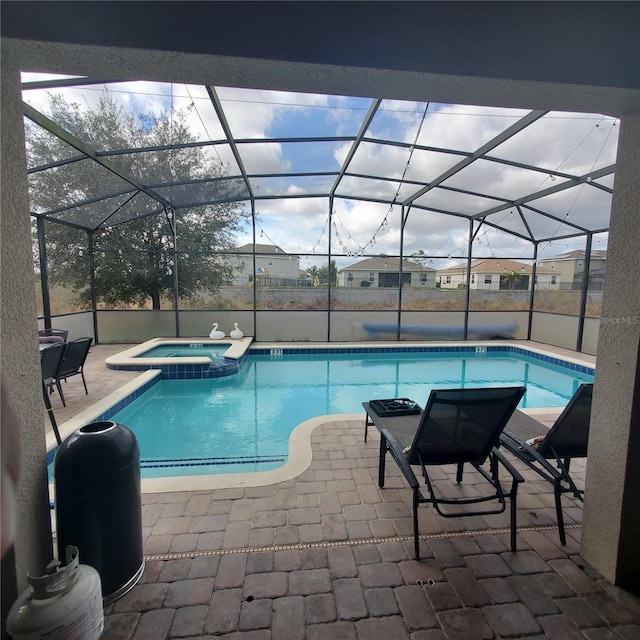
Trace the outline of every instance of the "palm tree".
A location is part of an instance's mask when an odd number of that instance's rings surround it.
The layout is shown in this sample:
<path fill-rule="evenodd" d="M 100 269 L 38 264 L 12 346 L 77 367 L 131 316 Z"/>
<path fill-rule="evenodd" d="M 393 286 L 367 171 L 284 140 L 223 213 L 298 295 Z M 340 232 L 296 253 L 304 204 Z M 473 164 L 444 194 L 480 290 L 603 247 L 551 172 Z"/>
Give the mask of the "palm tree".
<path fill-rule="evenodd" d="M 502 274 L 501 280 L 508 285 L 509 290 L 513 290 L 517 284 L 521 281 L 522 277 L 520 273 L 516 271 L 509 271 Z"/>
<path fill-rule="evenodd" d="M 316 266 L 312 266 L 305 271 L 309 277 L 312 286 L 317 286 L 319 283 L 319 268 Z"/>

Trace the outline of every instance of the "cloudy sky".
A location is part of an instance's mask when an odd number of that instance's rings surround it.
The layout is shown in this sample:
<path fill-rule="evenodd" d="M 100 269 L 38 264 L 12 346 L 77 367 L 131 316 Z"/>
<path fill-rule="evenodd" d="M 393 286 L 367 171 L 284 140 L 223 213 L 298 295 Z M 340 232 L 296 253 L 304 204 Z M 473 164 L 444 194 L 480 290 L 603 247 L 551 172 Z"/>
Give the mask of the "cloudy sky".
<path fill-rule="evenodd" d="M 328 228 L 329 197 L 299 197 L 329 193 L 336 180 L 336 175 L 292 176 L 288 173 L 338 173 L 353 146 L 352 138 L 358 134 L 374 99 L 215 87 L 223 109 L 257 199 L 259 242 L 277 244 L 286 252 L 302 255 L 301 268 L 322 263 L 330 242 L 340 268 L 358 261 L 360 257 L 380 254 L 397 255 L 400 251 L 401 208 L 400 203 L 526 116 L 527 110 L 383 100 L 365 133 L 365 138 L 383 142 L 361 142 L 346 171 L 357 175 L 343 177 L 335 193 L 332 229 Z M 566 182 L 568 176 L 580 176 L 614 164 L 618 137 L 617 120 L 603 115 L 551 112 L 490 151 L 490 157 L 536 167 L 539 171 L 484 159 L 477 160 L 415 200 L 418 206 L 411 209 L 405 224 L 404 254 L 423 252 L 437 269 L 464 258 L 469 235 L 469 216 Z M 171 108 L 184 111 L 194 136 L 201 141 L 224 141 L 225 132 L 204 86 L 133 82 L 73 88 L 24 91 L 24 100 L 46 115 L 49 110 L 49 94 L 58 92 L 84 107 L 95 106 L 106 90 L 135 114 L 161 114 Z M 532 210 L 526 210 L 527 224 L 536 238 L 551 239 L 539 245 L 540 258 L 584 247 L 584 238 L 553 239 L 576 232 L 569 224 L 573 223 L 594 231 L 608 227 L 611 194 L 586 183 L 531 201 Z M 475 257 L 532 258 L 533 244 L 484 225 L 477 234 L 474 249 Z M 527 229 L 516 209 L 506 208 L 487 217 L 489 221 L 526 235 Z M 225 162 L 233 176 L 241 175 L 229 144 L 206 147 L 212 160 Z M 594 235 L 593 249 L 606 249 L 607 233 Z M 613 174 L 594 181 L 607 188 L 613 187 Z M 249 227 L 238 238 L 238 246 L 252 241 Z M 333 138 L 329 140 L 283 141 L 298 138 Z M 33 74 L 25 74 L 25 82 L 44 78 Z M 541 213 L 549 213 L 559 219 L 552 220 Z M 368 202 L 363 197 L 385 202 Z"/>

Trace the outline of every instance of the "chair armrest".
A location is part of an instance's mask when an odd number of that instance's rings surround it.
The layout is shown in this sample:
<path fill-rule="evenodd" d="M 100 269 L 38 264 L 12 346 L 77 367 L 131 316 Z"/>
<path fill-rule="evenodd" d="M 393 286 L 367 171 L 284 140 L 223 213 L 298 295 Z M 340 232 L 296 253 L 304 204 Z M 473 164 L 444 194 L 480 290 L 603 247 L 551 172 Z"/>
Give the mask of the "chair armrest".
<path fill-rule="evenodd" d="M 518 471 L 505 457 L 497 448 L 498 447 L 493 447 L 492 452 L 495 457 L 506 469 L 518 484 L 524 482 L 524 478 Z"/>
<path fill-rule="evenodd" d="M 380 429 L 381 436 L 387 444 L 387 448 L 390 453 L 400 468 L 407 481 L 412 489 L 419 488 L 420 485 L 401 447 L 394 436 L 386 429 Z"/>
<path fill-rule="evenodd" d="M 500 446 L 503 446 L 512 454 L 525 463 L 530 464 L 534 461 L 540 465 L 546 472 L 550 474 L 552 478 L 556 478 L 562 475 L 551 465 L 547 459 L 542 456 L 532 447 L 525 441 L 519 438 L 511 432 L 503 432 L 500 437 Z"/>

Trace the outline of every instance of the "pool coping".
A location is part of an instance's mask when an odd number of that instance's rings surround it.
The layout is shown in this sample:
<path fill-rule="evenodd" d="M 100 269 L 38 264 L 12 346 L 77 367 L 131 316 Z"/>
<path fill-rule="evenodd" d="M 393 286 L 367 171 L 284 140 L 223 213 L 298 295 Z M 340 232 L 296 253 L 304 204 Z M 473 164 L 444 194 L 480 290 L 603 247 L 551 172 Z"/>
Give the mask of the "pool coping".
<path fill-rule="evenodd" d="M 287 462 L 276 469 L 254 472 L 176 476 L 140 479 L 142 493 L 170 492 L 255 487 L 273 484 L 294 478 L 308 468 L 312 459 L 311 434 L 319 426 L 337 421 L 364 420 L 364 414 L 325 414 L 305 421 L 296 426 L 290 435 Z M 380 342 L 366 344 L 361 343 L 262 343 L 254 346 L 255 350 L 276 348 L 284 351 L 321 349 L 331 351 L 348 349 L 353 352 L 380 348 L 398 350 L 417 348 L 461 349 L 479 346 L 512 347 L 519 351 L 536 353 L 545 360 L 569 362 L 580 367 L 595 369 L 595 357 L 582 354 L 576 358 L 568 354 L 559 355 L 542 348 L 519 344 L 512 341 L 485 341 L 416 343 Z M 138 395 L 158 381 L 162 375 L 161 369 L 151 369 L 144 372 L 115 391 L 59 426 L 60 435 L 63 440 L 80 427 L 104 418 L 104 414 L 134 394 Z M 523 410 L 527 415 L 559 415 L 562 407 L 549 407 Z M 148 343 L 160 344 L 173 343 L 201 343 L 199 339 L 156 339 L 146 342 L 144 350 L 149 349 Z M 48 432 L 46 438 L 47 452 L 58 446 L 54 434 Z M 245 354 L 251 345 L 252 337 L 248 337 L 245 345 L 236 344 Z M 137 350 L 142 353 L 141 344 L 118 355 Z M 163 358 L 174 363 L 181 358 Z"/>

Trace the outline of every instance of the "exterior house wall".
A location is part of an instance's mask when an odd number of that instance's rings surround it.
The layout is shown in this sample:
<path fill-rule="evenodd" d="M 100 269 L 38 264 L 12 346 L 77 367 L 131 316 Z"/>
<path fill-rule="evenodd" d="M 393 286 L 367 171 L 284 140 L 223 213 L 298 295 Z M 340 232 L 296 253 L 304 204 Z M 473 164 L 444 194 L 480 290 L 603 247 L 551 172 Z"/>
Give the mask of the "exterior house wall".
<path fill-rule="evenodd" d="M 448 273 L 450 274 L 438 275 L 437 279 L 440 285 L 440 288 L 453 289 L 457 289 L 461 285 L 466 286 L 466 275 L 462 273 Z M 477 277 L 476 282 L 471 284 L 471 288 L 473 289 L 477 288 Z"/>
<path fill-rule="evenodd" d="M 370 273 L 368 270 L 348 269 L 339 271 L 337 281 L 338 287 L 360 287 L 363 280 L 370 282 L 370 287 L 378 287 L 378 272 L 371 272 L 373 275 L 373 280 L 370 279 Z"/>
<path fill-rule="evenodd" d="M 562 280 L 559 274 L 548 274 L 536 274 L 536 288 L 543 289 L 559 289 Z M 553 280 L 554 275 L 555 277 L 556 275 L 555 282 Z"/>
<path fill-rule="evenodd" d="M 380 273 L 398 273 L 394 271 L 361 270 L 355 269 L 346 269 L 338 273 L 338 287 L 354 288 L 360 287 L 363 280 L 370 282 L 370 287 L 380 287 Z M 406 271 L 402 273 L 405 278 L 408 272 L 411 278 L 410 282 L 403 285 L 415 288 L 435 288 L 436 284 L 436 278 L 435 271 Z M 422 276 L 426 273 L 426 281 L 422 282 Z M 349 274 L 352 274 L 352 279 L 349 278 Z"/>
<path fill-rule="evenodd" d="M 293 255 L 271 254 L 256 254 L 256 259 L 255 264 L 256 270 L 255 277 L 274 278 L 286 280 L 299 280 L 300 276 L 299 257 Z M 232 282 L 233 285 L 240 286 L 248 284 L 252 282 L 254 278 L 253 267 L 253 259 L 251 255 L 240 254 L 235 256 L 225 256 L 225 262 L 234 268 L 234 276 Z"/>
<path fill-rule="evenodd" d="M 483 273 L 472 273 L 472 277 L 469 286 L 471 290 L 500 290 L 500 273 L 487 274 Z M 441 288 L 450 288 L 455 289 L 465 287 L 467 283 L 467 277 L 466 272 L 457 272 L 440 275 L 438 276 Z M 485 276 L 491 276 L 491 283 L 485 282 Z M 451 282 L 446 282 L 449 275 Z"/>
<path fill-rule="evenodd" d="M 569 288 L 576 282 L 581 282 L 583 276 L 585 265 L 584 258 L 553 259 L 551 258 L 540 262 L 540 266 L 544 267 L 553 271 L 558 277 L 558 286 L 563 285 L 563 288 Z M 590 261 L 590 272 L 600 271 L 604 271 L 606 267 L 606 259 L 598 258 L 592 258 Z"/>
<path fill-rule="evenodd" d="M 505 272 L 481 273 L 472 273 L 471 281 L 469 286 L 471 290 L 484 290 L 499 291 L 500 287 L 501 277 Z M 456 272 L 452 273 L 437 274 L 437 280 L 440 284 L 440 288 L 447 289 L 457 289 L 461 285 L 466 287 L 466 273 Z M 537 273 L 537 287 L 547 289 L 559 289 L 561 280 L 559 274 Z M 527 272 L 525 276 L 529 277 L 529 285 L 526 290 L 530 290 L 531 282 L 531 276 Z M 557 275 L 556 282 L 552 284 L 552 275 Z M 491 283 L 486 282 L 486 278 L 491 276 Z M 450 277 L 450 282 L 447 282 L 447 277 Z"/>
<path fill-rule="evenodd" d="M 575 260 L 551 260 L 540 261 L 540 266 L 552 270 L 559 278 L 560 282 L 573 282 L 575 273 Z"/>

